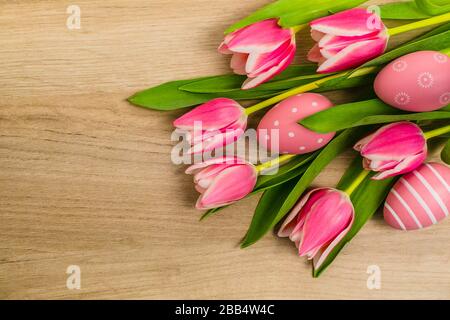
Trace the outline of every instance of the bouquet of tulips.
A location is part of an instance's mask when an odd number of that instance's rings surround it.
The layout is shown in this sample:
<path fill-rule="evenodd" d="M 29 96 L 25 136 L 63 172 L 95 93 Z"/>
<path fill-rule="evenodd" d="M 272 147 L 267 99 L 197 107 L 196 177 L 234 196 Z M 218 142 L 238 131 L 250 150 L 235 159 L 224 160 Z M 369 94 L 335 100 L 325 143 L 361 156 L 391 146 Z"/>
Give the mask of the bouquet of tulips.
<path fill-rule="evenodd" d="M 137 93 L 128 100 L 138 106 L 164 111 L 195 107 L 174 121 L 175 133 L 184 139 L 179 151 L 191 162 L 185 173 L 194 175 L 195 188 L 201 194 L 195 207 L 206 211 L 201 219 L 212 216 L 233 203 L 256 193 L 262 193 L 249 229 L 241 244 L 243 248 L 253 244 L 275 227 L 279 237 L 289 237 L 297 248 L 299 255 L 313 260 L 313 276 L 319 276 L 376 211 L 382 206 L 387 224 L 400 230 L 413 230 L 432 226 L 448 216 L 450 203 L 450 143 L 448 139 L 450 133 L 450 3 L 446 0 L 419 0 L 364 7 L 361 0 L 278 0 L 267 5 L 229 28 L 217 50 L 222 54 L 231 56 L 231 68 L 235 74 L 212 76 L 170 82 Z M 316 177 L 333 159 L 348 149 L 354 149 L 355 157 L 337 186 L 308 190 Z M 255 161 L 235 149 L 250 130 L 256 132 L 257 147 L 267 153 Z M 323 92 L 356 89 L 365 99 L 335 106 Z M 297 47 L 301 42 L 296 35 L 302 30 L 309 30 L 314 43 L 307 56 L 308 63 L 295 64 Z M 389 45 L 390 39 L 399 34 L 426 27 L 418 37 L 394 47 Z M 256 130 L 247 128 L 248 118 L 254 113 L 268 108 Z M 428 150 L 443 146 L 440 163 L 427 163 Z M 393 28 L 386 27 L 387 20 L 409 20 Z"/>

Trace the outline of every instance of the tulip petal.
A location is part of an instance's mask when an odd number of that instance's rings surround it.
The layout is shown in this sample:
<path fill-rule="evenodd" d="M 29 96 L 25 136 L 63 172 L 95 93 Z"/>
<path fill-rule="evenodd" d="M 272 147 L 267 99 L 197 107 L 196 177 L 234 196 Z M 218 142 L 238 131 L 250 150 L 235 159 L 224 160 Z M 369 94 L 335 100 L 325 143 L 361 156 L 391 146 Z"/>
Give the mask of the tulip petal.
<path fill-rule="evenodd" d="M 279 238 L 280 237 L 288 237 L 292 234 L 295 229 L 297 225 L 297 216 L 301 209 L 307 201 L 312 191 L 305 196 L 296 204 L 282 224 L 277 234 Z"/>
<path fill-rule="evenodd" d="M 418 168 L 425 161 L 427 156 L 427 151 L 419 154 L 407 157 L 402 161 L 394 168 L 389 170 L 384 171 L 376 175 L 371 179 L 375 180 L 382 180 L 391 177 L 407 173 L 412 171 Z"/>
<path fill-rule="evenodd" d="M 374 171 L 382 171 L 391 169 L 398 165 L 398 161 L 370 161 L 369 159 L 365 158 L 363 158 L 368 160 L 368 169 Z"/>
<path fill-rule="evenodd" d="M 361 36 L 345 37 L 347 36 L 337 36 L 328 34 L 321 39 L 318 43 L 320 48 L 326 48 L 331 49 L 331 48 L 340 50 L 352 44 L 360 41 L 375 40 L 380 38 L 380 34 L 377 30 L 375 33 L 367 35 Z"/>
<path fill-rule="evenodd" d="M 295 46 L 292 46 L 288 54 L 278 65 L 274 66 L 268 70 L 261 73 L 253 78 L 248 78 L 243 84 L 241 89 L 246 90 L 257 87 L 259 85 L 271 79 L 286 69 L 292 62 L 295 56 L 296 48 Z"/>
<path fill-rule="evenodd" d="M 327 59 L 331 59 L 332 58 L 341 51 L 343 50 L 339 48 L 320 48 L 320 52 L 321 54 L 325 59 L 325 61 L 321 62 L 320 65 L 322 65 Z"/>
<path fill-rule="evenodd" d="M 245 111 L 236 101 L 225 98 L 217 98 L 195 108 L 174 121 L 174 126 L 183 130 L 192 130 L 196 122 L 201 123 L 202 130 L 216 130 L 225 127 L 239 119 Z"/>
<path fill-rule="evenodd" d="M 357 36 L 353 37 L 349 37 L 329 35 L 324 36 L 318 43 L 319 48 L 322 55 L 327 59 L 331 58 L 347 47 L 353 44 L 361 41 L 378 40 L 380 37 L 378 31 L 372 35 Z"/>
<path fill-rule="evenodd" d="M 251 89 L 269 80 L 284 70 L 293 61 L 296 49 L 295 40 L 295 31 L 291 28 L 285 29 L 279 26 L 277 19 L 268 19 L 254 23 L 225 36 L 223 43 L 218 48 L 219 52 L 226 54 L 234 53 L 231 63 L 231 67 L 236 74 L 243 75 L 247 75 L 248 79 L 242 84 L 242 89 Z"/>
<path fill-rule="evenodd" d="M 410 122 L 398 122 L 383 127 L 369 137 L 370 139 L 357 143 L 358 148 L 360 148 L 361 155 L 373 161 L 399 161 L 410 155 L 415 155 L 422 152 L 426 146 L 426 140 L 420 127 Z"/>
<path fill-rule="evenodd" d="M 206 140 L 201 143 L 195 145 L 187 150 L 187 154 L 195 154 L 207 152 L 228 145 L 237 141 L 239 137 L 244 134 L 244 129 L 237 129 L 235 130 L 228 130 L 224 133 L 218 134 Z"/>
<path fill-rule="evenodd" d="M 318 63 L 322 63 L 326 60 L 321 54 L 319 46 L 316 44 L 308 53 L 307 58 L 309 61 Z"/>
<path fill-rule="evenodd" d="M 353 148 L 356 151 L 360 152 L 365 145 L 371 141 L 374 135 L 375 134 L 372 134 L 365 137 L 356 143 Z"/>
<path fill-rule="evenodd" d="M 204 131 L 197 130 L 193 130 L 189 132 L 189 134 L 186 139 L 191 145 L 193 145 L 201 143 L 201 142 L 210 138 L 217 134 L 219 134 L 223 131 L 217 130 L 212 130 L 208 131 L 202 130 Z"/>
<path fill-rule="evenodd" d="M 232 203 L 243 198 L 252 191 L 256 183 L 257 175 L 256 169 L 250 165 L 245 164 L 243 165 L 233 165 L 226 168 L 217 175 L 209 187 L 199 198 L 196 205 L 197 209 L 209 209 L 224 206 Z"/>
<path fill-rule="evenodd" d="M 234 72 L 235 73 L 239 75 L 246 75 L 246 66 L 247 60 L 249 56 L 248 54 L 239 53 L 235 53 L 232 57 L 231 61 L 230 66 Z"/>
<path fill-rule="evenodd" d="M 211 135 L 205 134 L 205 139 L 193 145 L 187 152 L 187 154 L 193 154 L 202 153 L 213 150 L 217 148 L 226 146 L 237 141 L 239 137 L 243 135 L 245 131 L 247 122 L 247 115 L 243 114 L 241 118 L 224 130 L 215 132 Z"/>
<path fill-rule="evenodd" d="M 255 77 L 260 73 L 269 69 L 277 65 L 285 58 L 290 54 L 292 50 L 291 46 L 295 46 L 295 41 L 285 41 L 280 47 L 275 50 L 271 52 L 265 53 L 253 53 L 249 55 L 245 68 L 246 73 L 251 77 Z"/>
<path fill-rule="evenodd" d="M 208 189 L 204 188 L 203 188 L 196 184 L 194 188 L 197 189 L 195 190 L 201 194 L 202 194 Z"/>
<path fill-rule="evenodd" d="M 320 267 L 327 258 L 334 248 L 341 242 L 351 229 L 353 225 L 355 218 L 354 211 L 353 213 L 349 225 L 343 230 L 339 234 L 330 244 L 326 246 L 321 248 L 314 256 L 313 261 L 313 265 L 316 270 Z"/>
<path fill-rule="evenodd" d="M 303 236 L 303 223 L 297 223 L 292 231 L 289 236 L 289 238 L 292 242 L 300 244 L 301 240 Z M 301 221 L 304 222 L 304 219 Z"/>
<path fill-rule="evenodd" d="M 316 254 L 318 250 L 331 241 L 348 226 L 351 221 L 354 210 L 348 197 L 339 191 L 329 191 L 326 196 L 323 196 L 317 200 L 311 208 L 306 218 L 303 233 L 303 237 L 299 249 L 299 253 L 302 257 L 306 255 L 312 258 Z"/>
<path fill-rule="evenodd" d="M 233 53 L 228 47 L 225 43 L 226 42 L 222 42 L 218 49 L 218 52 L 222 54 L 228 54 L 226 55 L 233 54 Z"/>
<path fill-rule="evenodd" d="M 303 227 L 304 220 L 308 211 L 317 199 L 327 192 L 330 188 L 320 188 L 312 190 L 302 197 L 293 208 L 281 226 L 278 232 L 278 237 L 288 237 L 294 231 L 295 227 L 299 224 Z"/>
<path fill-rule="evenodd" d="M 194 164 L 188 167 L 185 172 L 187 174 L 195 174 L 199 172 L 202 169 L 212 165 L 219 164 L 225 164 L 230 165 L 243 164 L 247 163 L 243 159 L 236 157 L 221 157 L 217 158 L 209 159 L 203 162 Z"/>
<path fill-rule="evenodd" d="M 295 223 L 296 223 L 295 227 L 289 237 L 291 241 L 295 243 L 298 249 L 303 237 L 303 231 L 305 222 L 310 210 L 317 200 L 327 193 L 331 189 L 325 188 L 319 188 L 321 189 L 316 189 L 307 194 L 305 202 L 297 216 Z"/>
<path fill-rule="evenodd" d="M 380 31 L 384 28 L 384 26 L 379 17 L 374 14 L 369 12 L 366 9 L 358 8 L 347 10 L 325 17 L 314 20 L 310 23 L 312 30 L 318 31 L 326 34 L 330 34 L 340 36 L 360 36 L 370 34 L 377 30 Z"/>
<path fill-rule="evenodd" d="M 284 29 L 279 26 L 276 19 L 269 19 L 252 24 L 233 33 L 232 36 L 225 38 L 225 43 L 230 51 L 244 53 L 263 53 L 270 52 L 279 47 L 282 43 L 291 38 L 293 32 L 289 29 Z"/>
<path fill-rule="evenodd" d="M 227 167 L 227 165 L 225 164 L 215 164 L 207 167 L 201 170 L 194 175 L 194 183 L 199 185 L 202 189 L 207 189 L 212 181 L 212 178 Z"/>
<path fill-rule="evenodd" d="M 318 31 L 316 30 L 311 29 L 311 37 L 315 42 L 319 42 L 326 34 Z"/>
<path fill-rule="evenodd" d="M 372 40 L 362 41 L 354 43 L 343 49 L 319 66 L 317 73 L 327 73 L 345 70 L 358 66 L 369 60 L 382 54 L 386 48 L 387 42 L 385 38 L 379 38 Z"/>

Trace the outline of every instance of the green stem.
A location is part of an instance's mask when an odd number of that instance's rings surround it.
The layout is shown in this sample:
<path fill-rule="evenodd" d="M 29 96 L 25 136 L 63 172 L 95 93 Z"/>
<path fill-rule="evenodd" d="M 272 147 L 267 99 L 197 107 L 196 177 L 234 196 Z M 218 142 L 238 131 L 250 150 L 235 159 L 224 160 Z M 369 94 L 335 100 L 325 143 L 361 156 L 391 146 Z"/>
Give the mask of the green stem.
<path fill-rule="evenodd" d="M 365 179 L 368 175 L 369 175 L 370 171 L 364 169 L 352 183 L 349 187 L 344 190 L 342 190 L 350 196 L 358 187 Z"/>
<path fill-rule="evenodd" d="M 283 155 L 273 160 L 261 164 L 257 166 L 256 167 L 257 172 L 259 173 L 264 170 L 271 168 L 276 165 L 278 165 L 287 161 L 298 155 L 290 154 L 285 154 L 287 155 Z"/>
<path fill-rule="evenodd" d="M 450 125 L 449 125 L 429 131 L 425 133 L 424 134 L 425 139 L 428 139 L 426 140 L 433 138 L 447 133 L 450 132 Z"/>
<path fill-rule="evenodd" d="M 443 23 L 449 21 L 450 21 L 450 12 L 444 14 L 427 19 L 404 25 L 389 29 L 389 35 L 392 36 L 399 34 L 417 29 L 434 25 Z"/>
<path fill-rule="evenodd" d="M 340 73 L 331 75 L 329 76 L 312 82 L 289 90 L 281 94 L 247 108 L 245 111 L 248 116 L 253 113 L 263 109 L 286 99 L 292 96 L 314 90 L 319 88 L 321 84 L 334 79 L 344 76 L 348 74 L 353 71 L 345 71 Z M 377 68 L 371 67 L 367 67 L 365 68 L 361 68 L 356 76 L 360 76 L 376 72 Z"/>

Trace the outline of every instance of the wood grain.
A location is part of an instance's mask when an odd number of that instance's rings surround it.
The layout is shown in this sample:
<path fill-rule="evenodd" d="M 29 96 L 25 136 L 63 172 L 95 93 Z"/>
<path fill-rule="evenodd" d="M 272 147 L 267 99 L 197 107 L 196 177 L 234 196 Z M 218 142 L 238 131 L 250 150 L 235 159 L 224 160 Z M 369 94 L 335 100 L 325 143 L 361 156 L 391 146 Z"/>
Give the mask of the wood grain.
<path fill-rule="evenodd" d="M 126 299 L 267 298 L 279 299 L 346 298 L 429 298 L 450 299 L 450 225 L 448 220 L 428 230 L 409 233 L 398 232 L 386 226 L 379 215 L 369 223 L 320 279 L 312 279 L 309 263 L 297 257 L 291 244 L 270 234 L 250 249 L 240 250 L 238 244 L 250 221 L 258 197 L 244 200 L 204 223 L 197 222 L 200 214 L 192 208 L 196 197 L 190 178 L 182 174 L 183 168 L 170 164 L 171 121 L 182 112 L 160 113 L 131 106 L 124 100 L 134 92 L 167 80 L 228 72 L 227 61 L 215 51 L 225 27 L 269 1 L 263 0 L 176 0 L 124 1 L 76 0 L 82 14 L 80 30 L 69 30 L 66 26 L 68 1 L 0 1 L 0 299 Z M 316 181 L 315 185 L 333 185 L 348 163 L 348 154 L 331 164 Z M 369 265 L 379 265 L 382 271 L 382 290 L 368 290 L 366 269 Z M 81 268 L 81 290 L 67 290 L 66 267 L 78 264 Z M 300 40 L 304 45 L 299 58 L 303 57 L 309 42 L 305 33 Z M 349 99 L 348 94 L 329 95 L 337 102 Z"/>

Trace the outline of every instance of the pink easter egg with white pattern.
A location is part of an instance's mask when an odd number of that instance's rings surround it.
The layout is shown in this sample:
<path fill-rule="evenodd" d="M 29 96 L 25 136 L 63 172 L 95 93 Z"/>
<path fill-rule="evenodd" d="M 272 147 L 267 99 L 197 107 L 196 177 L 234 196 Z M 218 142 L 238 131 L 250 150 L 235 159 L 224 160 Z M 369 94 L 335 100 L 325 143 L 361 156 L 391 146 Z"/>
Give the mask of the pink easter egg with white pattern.
<path fill-rule="evenodd" d="M 437 163 L 426 163 L 417 169 L 403 176 L 394 186 L 387 197 L 384 208 L 384 220 L 391 226 L 397 229 L 406 230 L 413 230 L 425 228 L 434 225 L 449 215 L 450 207 L 450 168 L 443 164 Z"/>
<path fill-rule="evenodd" d="M 278 141 L 279 149 L 279 153 L 286 154 L 306 154 L 317 150 L 323 147 L 335 136 L 335 132 L 323 134 L 315 132 L 304 127 L 297 122 L 316 113 L 328 109 L 334 105 L 323 95 L 312 93 L 306 93 L 290 97 L 280 103 L 267 112 L 259 124 L 257 129 L 259 142 L 268 150 L 272 150 Z"/>
<path fill-rule="evenodd" d="M 450 102 L 450 58 L 446 55 L 436 51 L 418 51 L 401 57 L 393 61 L 381 70 L 375 80 L 374 85 L 374 89 L 378 97 L 387 104 L 402 110 L 416 112 L 425 112 L 437 110 L 449 104 Z"/>

